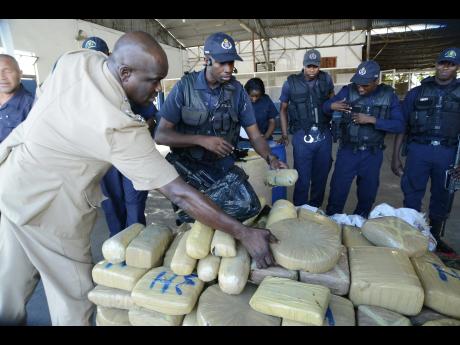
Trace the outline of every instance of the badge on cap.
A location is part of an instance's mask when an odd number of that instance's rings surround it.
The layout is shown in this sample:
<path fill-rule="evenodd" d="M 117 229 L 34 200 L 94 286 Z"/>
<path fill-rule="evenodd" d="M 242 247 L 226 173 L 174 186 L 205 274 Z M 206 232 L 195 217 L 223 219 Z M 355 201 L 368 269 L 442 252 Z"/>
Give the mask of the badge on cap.
<path fill-rule="evenodd" d="M 222 48 L 227 50 L 232 48 L 232 45 L 226 37 L 222 42 L 221 44 Z"/>
<path fill-rule="evenodd" d="M 358 71 L 359 75 L 365 75 L 367 72 L 365 68 L 366 67 L 363 67 Z"/>
<path fill-rule="evenodd" d="M 309 53 L 309 57 L 311 60 L 315 60 L 317 57 L 315 53 L 311 53 L 310 55 Z"/>
<path fill-rule="evenodd" d="M 96 46 L 96 42 L 92 40 L 88 40 L 85 44 L 85 48 L 90 49 L 95 48 Z"/>
<path fill-rule="evenodd" d="M 454 50 L 450 50 L 446 52 L 445 57 L 454 58 L 456 57 L 456 52 Z"/>

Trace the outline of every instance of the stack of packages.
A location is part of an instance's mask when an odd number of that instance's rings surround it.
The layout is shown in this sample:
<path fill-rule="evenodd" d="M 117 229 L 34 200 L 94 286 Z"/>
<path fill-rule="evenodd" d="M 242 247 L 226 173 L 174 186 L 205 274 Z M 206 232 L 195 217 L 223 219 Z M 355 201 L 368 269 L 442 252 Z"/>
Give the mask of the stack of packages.
<path fill-rule="evenodd" d="M 106 260 L 96 265 L 93 271 L 94 281 L 99 284 L 88 296 L 98 306 L 97 321 L 98 325 L 121 324 L 143 325 L 258 326 L 297 326 L 320 325 L 326 326 L 405 325 L 458 325 L 460 317 L 460 272 L 445 266 L 439 258 L 429 252 L 426 238 L 415 228 L 396 217 L 382 217 L 366 221 L 361 228 L 340 225 L 323 215 L 303 208 L 296 209 L 293 204 L 285 200 L 277 200 L 267 216 L 257 216 L 245 221 L 246 225 L 269 229 L 280 241 L 269 245 L 279 266 L 258 269 L 243 246 L 230 235 L 195 222 L 189 231 L 179 233 L 171 243 L 162 262 L 161 258 L 172 239 L 169 229 L 157 225 L 145 229 L 133 226 L 103 244 L 103 253 Z M 112 247 L 125 247 L 126 254 L 111 248 L 110 242 L 117 242 Z M 265 204 L 264 198 L 260 198 L 261 204 Z"/>

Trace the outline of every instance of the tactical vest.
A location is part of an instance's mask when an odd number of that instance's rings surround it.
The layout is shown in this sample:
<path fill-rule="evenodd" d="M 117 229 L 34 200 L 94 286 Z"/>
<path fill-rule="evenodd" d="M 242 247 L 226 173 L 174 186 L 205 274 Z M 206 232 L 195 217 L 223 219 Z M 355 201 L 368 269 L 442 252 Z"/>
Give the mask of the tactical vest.
<path fill-rule="evenodd" d="M 414 109 L 409 116 L 410 129 L 409 136 L 409 141 L 414 141 L 422 143 L 426 143 L 434 139 L 440 139 L 441 143 L 447 145 L 456 145 L 458 141 L 457 137 L 460 132 L 460 83 L 455 83 L 447 88 L 443 97 L 439 95 L 439 88 L 432 78 L 422 83 L 419 93 L 415 101 Z"/>
<path fill-rule="evenodd" d="M 181 109 L 181 119 L 177 126 L 177 131 L 184 134 L 214 136 L 221 137 L 236 147 L 240 129 L 240 125 L 237 113 L 237 105 L 235 101 L 234 93 L 236 89 L 232 84 L 226 83 L 220 86 L 221 90 L 217 106 L 210 111 L 203 101 L 200 95 L 200 91 L 193 88 L 199 73 L 198 71 L 182 76 L 181 81 L 184 91 L 184 104 Z M 172 151 L 181 154 L 187 154 L 194 159 L 201 160 L 214 160 L 219 158 L 217 155 L 199 146 L 193 146 L 185 148 L 173 148 Z"/>
<path fill-rule="evenodd" d="M 347 99 L 347 103 L 356 108 L 357 107 L 356 111 L 365 114 L 376 117 L 378 119 L 390 119 L 390 108 L 392 99 L 394 92 L 393 88 L 384 84 L 378 86 L 376 94 L 372 95 L 372 105 L 367 105 L 368 97 L 360 96 L 355 84 L 349 84 L 348 87 L 349 93 Z M 377 130 L 373 124 L 364 124 L 364 125 L 352 123 L 351 116 L 341 123 L 342 135 L 342 144 L 351 144 L 355 147 L 364 146 L 371 148 L 384 148 L 384 141 L 385 131 Z"/>
<path fill-rule="evenodd" d="M 329 127 L 330 119 L 326 118 L 322 110 L 322 105 L 328 98 L 330 91 L 328 89 L 327 76 L 325 72 L 320 71 L 315 85 L 312 89 L 307 85 L 303 71 L 301 73 L 294 75 L 290 75 L 287 80 L 288 82 L 290 92 L 290 96 L 288 108 L 289 120 L 289 129 L 291 134 L 295 133 L 298 129 L 303 129 L 307 131 L 315 124 L 322 130 Z"/>

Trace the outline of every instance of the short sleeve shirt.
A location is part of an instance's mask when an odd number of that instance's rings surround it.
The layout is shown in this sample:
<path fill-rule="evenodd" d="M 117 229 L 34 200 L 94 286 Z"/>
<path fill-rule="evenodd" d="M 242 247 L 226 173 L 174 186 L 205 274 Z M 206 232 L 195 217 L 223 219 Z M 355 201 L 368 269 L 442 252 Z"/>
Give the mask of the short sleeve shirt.
<path fill-rule="evenodd" d="M 252 104 L 254 111 L 258 127 L 262 135 L 267 131 L 270 119 L 274 119 L 278 115 L 278 111 L 270 97 L 268 95 L 264 94 L 259 100 Z"/>

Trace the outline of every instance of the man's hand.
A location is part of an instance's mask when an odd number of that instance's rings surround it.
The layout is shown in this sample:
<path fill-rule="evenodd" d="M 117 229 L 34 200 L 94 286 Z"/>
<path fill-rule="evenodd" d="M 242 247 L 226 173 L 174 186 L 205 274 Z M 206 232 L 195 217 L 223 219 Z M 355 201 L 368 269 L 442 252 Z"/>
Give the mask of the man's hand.
<path fill-rule="evenodd" d="M 218 137 L 210 136 L 202 136 L 199 143 L 197 143 L 209 151 L 210 151 L 216 154 L 221 157 L 223 157 L 227 156 L 233 152 L 234 148 L 233 146 L 222 138 Z"/>
<path fill-rule="evenodd" d="M 282 135 L 281 138 L 276 141 L 278 144 L 282 144 L 286 146 L 289 144 L 289 140 L 287 135 Z"/>
<path fill-rule="evenodd" d="M 361 113 L 353 113 L 352 115 L 352 119 L 354 123 L 359 124 L 375 124 L 376 122 L 376 118 L 372 116 Z"/>
<path fill-rule="evenodd" d="M 256 261 L 257 267 L 260 269 L 275 265 L 276 263 L 269 246 L 269 243 L 277 243 L 278 241 L 276 237 L 268 230 L 264 229 L 252 228 L 248 228 L 239 239 L 244 247 L 246 248 L 250 256 Z"/>
<path fill-rule="evenodd" d="M 452 177 L 456 179 L 460 179 L 460 166 L 458 167 L 457 167 L 452 175 Z"/>
<path fill-rule="evenodd" d="M 397 176 L 401 177 L 404 173 L 403 166 L 401 160 L 398 158 L 393 158 L 391 162 L 391 169 L 393 173 Z"/>
<path fill-rule="evenodd" d="M 281 161 L 275 157 L 271 156 L 274 157 L 270 160 L 270 164 L 269 164 L 271 169 L 287 169 L 288 167 L 288 165 L 282 161 Z"/>
<path fill-rule="evenodd" d="M 349 104 L 346 103 L 346 98 L 343 99 L 343 100 L 335 102 L 331 104 L 331 110 L 335 111 L 344 112 L 350 112 L 352 108 Z"/>

